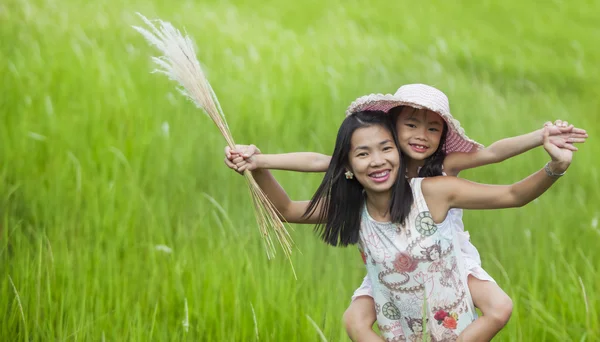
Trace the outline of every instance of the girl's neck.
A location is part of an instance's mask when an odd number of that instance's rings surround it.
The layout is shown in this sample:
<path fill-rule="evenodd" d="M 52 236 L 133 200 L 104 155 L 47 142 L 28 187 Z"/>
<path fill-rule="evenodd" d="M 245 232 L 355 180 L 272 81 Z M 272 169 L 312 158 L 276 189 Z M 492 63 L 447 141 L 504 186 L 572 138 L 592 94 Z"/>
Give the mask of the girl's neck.
<path fill-rule="evenodd" d="M 384 193 L 371 193 L 367 192 L 366 200 L 366 204 L 367 208 L 369 214 L 374 220 L 382 222 L 387 222 L 391 220 L 390 210 L 391 195 L 391 191 Z"/>
<path fill-rule="evenodd" d="M 407 172 L 406 174 L 408 178 L 414 178 L 418 177 L 418 169 L 424 165 L 424 160 L 415 160 L 410 158 L 406 158 L 407 160 Z"/>

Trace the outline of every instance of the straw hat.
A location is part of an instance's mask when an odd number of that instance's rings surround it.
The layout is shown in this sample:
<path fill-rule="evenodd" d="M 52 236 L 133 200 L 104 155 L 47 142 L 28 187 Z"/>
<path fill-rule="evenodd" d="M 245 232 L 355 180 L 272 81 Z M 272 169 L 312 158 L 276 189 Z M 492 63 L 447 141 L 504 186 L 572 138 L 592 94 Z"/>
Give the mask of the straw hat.
<path fill-rule="evenodd" d="M 484 146 L 469 138 L 466 135 L 458 120 L 454 119 L 450 112 L 448 98 L 443 92 L 431 86 L 423 84 L 408 84 L 400 87 L 395 94 L 374 94 L 363 96 L 354 101 L 349 107 L 346 112 L 347 116 L 360 111 L 375 111 L 375 110 L 387 112 L 391 109 L 398 106 L 409 106 L 414 108 L 430 110 L 440 115 L 446 122 L 448 126 L 445 149 L 446 154 L 454 152 L 470 152 L 473 148 L 480 149 Z"/>

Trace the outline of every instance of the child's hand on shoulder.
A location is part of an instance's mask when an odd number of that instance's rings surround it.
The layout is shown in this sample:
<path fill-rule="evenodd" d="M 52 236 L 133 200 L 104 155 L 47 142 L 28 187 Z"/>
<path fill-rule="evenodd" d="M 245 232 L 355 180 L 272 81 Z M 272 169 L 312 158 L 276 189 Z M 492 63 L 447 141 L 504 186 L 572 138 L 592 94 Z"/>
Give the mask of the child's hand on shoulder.
<path fill-rule="evenodd" d="M 226 165 L 237 172 L 241 174 L 246 170 L 250 171 L 255 170 L 258 166 L 256 162 L 256 158 L 252 157 L 261 153 L 259 149 L 254 145 L 236 145 L 234 150 L 227 146 L 225 148 L 225 153 L 226 157 L 224 161 Z"/>

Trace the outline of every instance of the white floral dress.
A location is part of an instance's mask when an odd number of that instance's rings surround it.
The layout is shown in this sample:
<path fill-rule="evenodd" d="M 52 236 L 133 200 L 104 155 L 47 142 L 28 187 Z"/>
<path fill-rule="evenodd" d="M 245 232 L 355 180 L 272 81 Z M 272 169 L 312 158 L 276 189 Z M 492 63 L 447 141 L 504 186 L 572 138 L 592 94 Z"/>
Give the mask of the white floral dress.
<path fill-rule="evenodd" d="M 414 199 L 413 205 L 404 226 L 391 223 L 377 222 L 371 218 L 365 206 L 361 220 L 359 247 L 365 259 L 368 277 L 372 284 L 372 296 L 375 302 L 378 324 L 383 337 L 388 341 L 421 341 L 424 334 L 430 341 L 454 341 L 463 329 L 475 320 L 476 315 L 466 281 L 467 277 L 460 252 L 460 242 L 457 234 L 449 225 L 442 229 L 433 222 L 421 190 L 422 178 L 415 178 L 410 181 Z"/>
<path fill-rule="evenodd" d="M 442 223 L 438 224 L 438 228 L 443 229 L 447 226 L 451 226 L 457 236 L 459 244 L 464 267 L 467 275 L 471 275 L 480 280 L 495 282 L 495 280 L 482 268 L 480 255 L 476 247 L 470 242 L 470 234 L 466 231 L 462 219 L 463 209 L 454 208 L 449 210 L 445 220 Z M 372 286 L 369 278 L 366 274 L 362 283 L 355 291 L 352 297 L 352 301 L 361 296 L 367 296 L 372 297 Z"/>

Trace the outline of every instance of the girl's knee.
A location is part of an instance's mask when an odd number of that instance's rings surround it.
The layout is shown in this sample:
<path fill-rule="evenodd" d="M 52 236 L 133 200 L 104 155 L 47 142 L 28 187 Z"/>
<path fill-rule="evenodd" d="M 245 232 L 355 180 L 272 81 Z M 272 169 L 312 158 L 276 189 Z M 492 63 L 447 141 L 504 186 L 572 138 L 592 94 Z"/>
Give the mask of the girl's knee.
<path fill-rule="evenodd" d="M 344 313 L 343 317 L 344 325 L 346 329 L 349 334 L 354 331 L 358 331 L 366 327 L 369 327 L 369 323 L 366 320 L 363 313 L 356 308 L 351 306 Z"/>
<path fill-rule="evenodd" d="M 372 301 L 370 298 L 359 298 L 358 301 L 353 303 L 343 314 L 343 321 L 347 332 L 350 336 L 352 338 L 363 331 L 371 330 L 376 319 Z"/>

